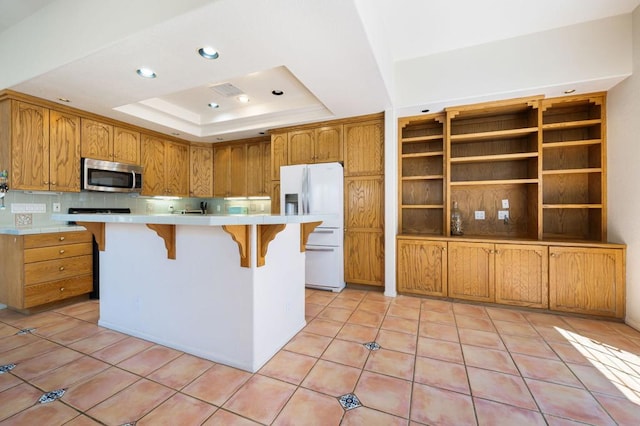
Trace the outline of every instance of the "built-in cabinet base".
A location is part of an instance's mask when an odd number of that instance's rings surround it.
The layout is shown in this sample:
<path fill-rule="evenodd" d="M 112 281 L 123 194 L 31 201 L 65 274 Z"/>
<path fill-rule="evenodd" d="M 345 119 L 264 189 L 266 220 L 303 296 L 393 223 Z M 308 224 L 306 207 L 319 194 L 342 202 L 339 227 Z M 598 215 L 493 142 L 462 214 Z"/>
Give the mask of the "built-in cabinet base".
<path fill-rule="evenodd" d="M 614 318 L 623 318 L 625 309 L 625 246 L 621 244 L 485 239 L 399 235 L 397 239 L 397 289 L 399 293 L 432 296 L 544 309 Z"/>

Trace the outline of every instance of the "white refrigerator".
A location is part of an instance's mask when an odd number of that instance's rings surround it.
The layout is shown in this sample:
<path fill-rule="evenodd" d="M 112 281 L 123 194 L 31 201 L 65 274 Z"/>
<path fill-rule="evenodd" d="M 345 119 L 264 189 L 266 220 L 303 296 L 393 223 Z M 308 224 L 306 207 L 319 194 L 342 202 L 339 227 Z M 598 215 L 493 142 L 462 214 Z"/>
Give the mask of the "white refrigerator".
<path fill-rule="evenodd" d="M 307 165 L 300 165 L 282 166 L 280 172 L 281 208 L 285 214 L 330 214 L 335 215 L 334 219 L 324 221 L 310 234 L 306 247 L 306 283 L 307 287 L 329 290 L 338 292 L 345 288 L 343 250 L 344 245 L 343 192 L 344 174 L 342 164 L 336 162 Z"/>

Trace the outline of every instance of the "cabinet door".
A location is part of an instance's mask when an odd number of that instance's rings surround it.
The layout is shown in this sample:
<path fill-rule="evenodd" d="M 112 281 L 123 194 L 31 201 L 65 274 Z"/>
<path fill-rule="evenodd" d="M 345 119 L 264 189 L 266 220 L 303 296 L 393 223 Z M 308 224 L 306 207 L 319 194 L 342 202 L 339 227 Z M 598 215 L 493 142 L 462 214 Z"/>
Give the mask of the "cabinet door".
<path fill-rule="evenodd" d="M 213 149 L 210 144 L 204 145 L 198 145 L 192 144 L 190 148 L 190 155 L 189 159 L 190 165 L 190 175 L 189 179 L 190 185 L 190 196 L 195 197 L 209 198 L 213 196 Z"/>
<path fill-rule="evenodd" d="M 270 192 L 271 204 L 271 214 L 281 214 L 280 197 L 280 181 L 271 181 L 271 188 Z"/>
<path fill-rule="evenodd" d="M 113 126 L 93 120 L 81 118 L 81 156 L 85 158 L 89 158 L 109 161 L 113 161 L 113 137 L 114 135 Z"/>
<path fill-rule="evenodd" d="M 189 146 L 184 144 L 171 142 L 166 141 L 165 144 L 165 180 L 167 187 L 167 193 L 172 196 L 181 196 L 185 197 L 189 195 Z"/>
<path fill-rule="evenodd" d="M 252 196 L 259 196 L 264 195 L 263 170 L 263 152 L 262 154 L 263 144 L 261 141 L 256 143 L 248 143 L 246 149 L 246 162 L 247 184 L 247 190 L 245 195 Z"/>
<path fill-rule="evenodd" d="M 73 192 L 80 192 L 80 118 L 69 114 L 51 110 L 50 115 L 50 190 L 54 191 Z"/>
<path fill-rule="evenodd" d="M 314 162 L 314 129 L 309 130 L 304 130 L 289 132 L 288 135 L 288 164 L 292 165 L 297 164 L 309 164 Z"/>
<path fill-rule="evenodd" d="M 166 194 L 165 178 L 165 144 L 162 140 L 143 134 L 141 138 L 141 152 L 143 171 L 143 185 L 141 193 L 149 196 Z"/>
<path fill-rule="evenodd" d="M 214 146 L 213 151 L 214 176 L 213 179 L 214 197 L 224 197 L 229 195 L 230 175 L 230 148 L 228 145 L 218 147 Z"/>
<path fill-rule="evenodd" d="M 553 247 L 549 247 L 549 308 L 553 310 L 611 317 L 623 318 L 625 309 L 624 302 L 625 284 L 624 249 L 618 249 L 579 247 Z"/>
<path fill-rule="evenodd" d="M 315 130 L 314 158 L 313 161 L 317 163 L 322 162 L 337 162 L 342 161 L 343 155 L 343 125 L 337 125 L 335 126 L 325 126 Z"/>
<path fill-rule="evenodd" d="M 114 130 L 113 157 L 114 161 L 130 164 L 140 165 L 140 133 L 131 130 L 115 127 Z"/>
<path fill-rule="evenodd" d="M 384 125 L 383 120 L 374 120 L 366 122 L 349 124 L 344 124 L 344 158 L 345 176 L 377 175 L 384 174 Z"/>
<path fill-rule="evenodd" d="M 271 145 L 270 141 L 266 141 L 261 144 L 262 148 L 262 195 L 269 196 L 271 192 Z"/>
<path fill-rule="evenodd" d="M 497 303 L 548 309 L 548 250 L 547 246 L 506 244 L 496 244 L 495 249 L 495 298 Z"/>
<path fill-rule="evenodd" d="M 246 144 L 232 144 L 230 148 L 230 176 L 229 194 L 232 196 L 243 196 L 247 195 L 247 150 Z"/>
<path fill-rule="evenodd" d="M 280 166 L 288 165 L 288 149 L 287 133 L 278 133 L 271 136 L 271 180 L 280 180 Z"/>
<path fill-rule="evenodd" d="M 11 117 L 12 136 L 11 147 L 12 155 L 10 189 L 31 190 L 49 190 L 49 163 L 50 159 L 49 150 L 49 109 L 13 100 L 11 106 L 12 110 Z"/>
<path fill-rule="evenodd" d="M 382 176 L 345 179 L 344 199 L 345 203 L 344 209 L 345 237 L 344 247 L 345 259 L 345 282 L 382 286 L 384 282 L 384 211 L 383 198 L 384 182 Z"/>
<path fill-rule="evenodd" d="M 448 242 L 448 289 L 450 297 L 471 300 L 487 302 L 494 302 L 494 244 L 487 243 L 461 242 Z"/>
<path fill-rule="evenodd" d="M 398 239 L 397 246 L 397 292 L 434 296 L 447 297 L 447 243 L 443 241 L 427 241 Z"/>

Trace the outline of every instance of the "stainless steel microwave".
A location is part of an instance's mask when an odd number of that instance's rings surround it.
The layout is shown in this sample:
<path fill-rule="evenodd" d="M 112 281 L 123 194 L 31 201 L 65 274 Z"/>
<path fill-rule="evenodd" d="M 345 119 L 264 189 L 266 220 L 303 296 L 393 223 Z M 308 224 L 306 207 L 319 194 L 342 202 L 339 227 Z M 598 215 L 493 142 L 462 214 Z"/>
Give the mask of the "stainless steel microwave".
<path fill-rule="evenodd" d="M 142 173 L 143 169 L 141 166 L 93 159 L 83 158 L 82 163 L 81 184 L 83 190 L 90 191 L 119 192 L 140 192 L 142 188 Z"/>

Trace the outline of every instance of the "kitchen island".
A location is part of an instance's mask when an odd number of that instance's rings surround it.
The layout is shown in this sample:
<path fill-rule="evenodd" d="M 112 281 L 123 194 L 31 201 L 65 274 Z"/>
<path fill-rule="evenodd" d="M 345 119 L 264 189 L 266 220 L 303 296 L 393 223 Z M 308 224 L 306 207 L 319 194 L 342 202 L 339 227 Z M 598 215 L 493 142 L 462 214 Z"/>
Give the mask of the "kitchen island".
<path fill-rule="evenodd" d="M 220 363 L 255 372 L 305 325 L 305 263 L 304 244 L 308 234 L 328 215 L 211 215 L 55 214 L 51 218 L 62 221 L 73 221 L 93 232 L 100 247 L 100 314 L 99 325 L 151 341 Z"/>

